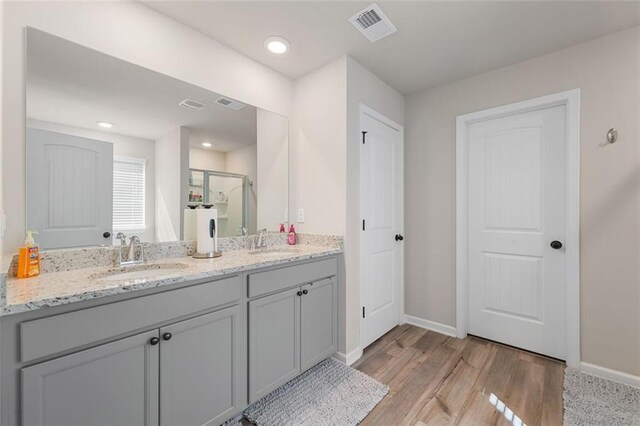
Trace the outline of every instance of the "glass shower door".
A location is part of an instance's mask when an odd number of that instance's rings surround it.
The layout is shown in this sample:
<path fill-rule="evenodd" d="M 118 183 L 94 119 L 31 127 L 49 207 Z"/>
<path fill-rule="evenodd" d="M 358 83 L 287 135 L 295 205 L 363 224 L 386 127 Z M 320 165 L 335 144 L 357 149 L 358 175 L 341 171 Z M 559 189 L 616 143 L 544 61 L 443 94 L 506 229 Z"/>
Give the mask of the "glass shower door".
<path fill-rule="evenodd" d="M 204 202 L 213 203 L 218 212 L 218 237 L 224 237 L 242 235 L 242 228 L 247 228 L 246 176 L 220 172 L 207 172 L 207 181 L 208 185 L 207 198 Z"/>

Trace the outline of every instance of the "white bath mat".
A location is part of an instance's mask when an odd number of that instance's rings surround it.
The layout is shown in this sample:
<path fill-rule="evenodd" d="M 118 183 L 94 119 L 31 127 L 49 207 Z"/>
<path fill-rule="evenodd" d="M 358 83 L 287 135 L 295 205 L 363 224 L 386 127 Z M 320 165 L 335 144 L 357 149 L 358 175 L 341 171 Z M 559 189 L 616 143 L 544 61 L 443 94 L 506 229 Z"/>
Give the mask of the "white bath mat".
<path fill-rule="evenodd" d="M 578 371 L 574 369 L 567 368 L 565 372 L 564 389 L 564 426 L 570 426 L 640 426 L 640 389 Z"/>
<path fill-rule="evenodd" d="M 357 425 L 382 399 L 389 391 L 388 387 L 363 373 L 333 359 L 329 358 L 266 396 L 249 407 L 244 412 L 245 418 L 259 426 L 309 425 L 320 426 L 324 425 L 341 426 Z"/>

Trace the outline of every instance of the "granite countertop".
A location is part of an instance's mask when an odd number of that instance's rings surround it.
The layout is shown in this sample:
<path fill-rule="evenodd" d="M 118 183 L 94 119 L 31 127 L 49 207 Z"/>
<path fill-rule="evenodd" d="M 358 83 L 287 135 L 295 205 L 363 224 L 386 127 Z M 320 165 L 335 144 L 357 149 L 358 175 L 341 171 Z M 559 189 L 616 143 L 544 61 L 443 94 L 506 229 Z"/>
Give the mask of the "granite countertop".
<path fill-rule="evenodd" d="M 171 269 L 165 274 L 151 278 L 132 278 L 100 280 L 111 271 L 122 268 L 104 266 L 40 274 L 40 276 L 26 279 L 8 278 L 5 283 L 6 299 L 0 307 L 0 316 L 15 314 L 53 306 L 57 306 L 135 291 L 173 285 L 199 279 L 216 277 L 269 266 L 274 266 L 296 261 L 316 258 L 341 253 L 342 249 L 338 247 L 303 245 L 296 245 L 295 248 L 286 247 L 282 248 L 271 247 L 262 253 L 255 254 L 245 250 L 240 250 L 225 252 L 222 257 L 211 259 L 195 259 L 191 257 L 178 257 L 161 259 L 147 263 L 147 269 L 161 269 L 160 265 Z M 144 269 L 139 265 L 132 270 Z"/>

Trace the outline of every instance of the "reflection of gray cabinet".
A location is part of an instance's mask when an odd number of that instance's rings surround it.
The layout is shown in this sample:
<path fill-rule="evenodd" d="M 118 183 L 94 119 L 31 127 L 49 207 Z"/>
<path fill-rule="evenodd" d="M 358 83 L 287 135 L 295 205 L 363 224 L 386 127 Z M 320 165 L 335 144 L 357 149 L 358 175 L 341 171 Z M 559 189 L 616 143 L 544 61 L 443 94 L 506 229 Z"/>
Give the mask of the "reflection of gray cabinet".
<path fill-rule="evenodd" d="M 224 422 L 240 408 L 242 396 L 242 357 L 240 353 L 243 346 L 239 337 L 240 317 L 240 306 L 235 306 L 168 326 L 160 329 L 161 344 L 160 371 L 160 425 L 217 425 Z"/>
<path fill-rule="evenodd" d="M 23 425 L 67 426 L 72 425 L 158 425 L 158 374 L 159 344 L 153 345 L 149 343 L 152 338 L 158 339 L 158 331 L 154 330 L 32 366 L 22 370 L 22 399 Z"/>
<path fill-rule="evenodd" d="M 254 402 L 335 352 L 337 348 L 337 287 L 335 277 L 334 277 L 286 290 L 250 301 L 249 306 L 249 403 Z"/>

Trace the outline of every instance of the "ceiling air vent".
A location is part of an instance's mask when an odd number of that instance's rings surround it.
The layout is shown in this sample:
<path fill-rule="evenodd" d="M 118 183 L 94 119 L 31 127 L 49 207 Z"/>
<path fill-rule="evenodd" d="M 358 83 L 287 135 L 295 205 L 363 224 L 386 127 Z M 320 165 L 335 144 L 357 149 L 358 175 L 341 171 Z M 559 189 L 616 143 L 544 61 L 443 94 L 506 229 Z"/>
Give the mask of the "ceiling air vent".
<path fill-rule="evenodd" d="M 228 98 L 222 97 L 221 97 L 216 100 L 216 103 L 222 106 L 236 110 L 239 110 L 245 107 L 246 105 L 237 101 L 232 100 Z"/>
<path fill-rule="evenodd" d="M 182 106 L 193 109 L 198 110 L 204 109 L 206 105 L 191 99 L 185 99 L 178 104 Z"/>
<path fill-rule="evenodd" d="M 378 5 L 372 3 L 372 5 L 352 16 L 349 20 L 370 42 L 375 42 L 383 38 L 396 32 L 397 30 Z"/>

